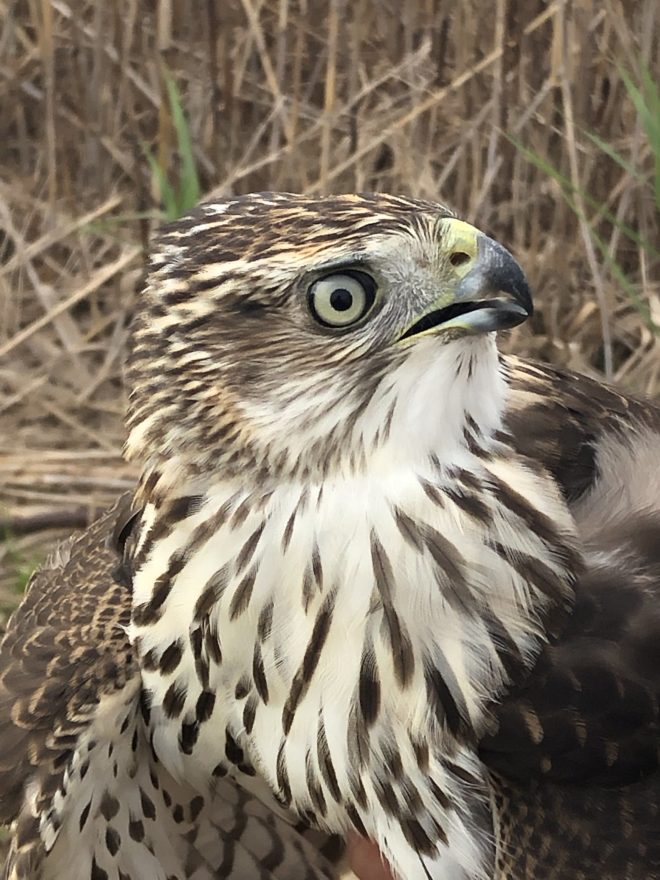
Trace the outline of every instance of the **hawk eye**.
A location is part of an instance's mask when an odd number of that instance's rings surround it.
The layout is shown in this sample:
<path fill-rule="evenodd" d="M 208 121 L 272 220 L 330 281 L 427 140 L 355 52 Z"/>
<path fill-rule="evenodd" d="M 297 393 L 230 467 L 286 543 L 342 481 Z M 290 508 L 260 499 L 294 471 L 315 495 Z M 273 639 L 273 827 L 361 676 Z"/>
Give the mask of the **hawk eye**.
<path fill-rule="evenodd" d="M 308 293 L 311 312 L 315 319 L 324 326 L 342 328 L 350 326 L 360 321 L 371 309 L 375 300 L 376 285 L 372 277 L 362 271 L 347 271 L 330 274 L 315 281 L 311 286 Z"/>

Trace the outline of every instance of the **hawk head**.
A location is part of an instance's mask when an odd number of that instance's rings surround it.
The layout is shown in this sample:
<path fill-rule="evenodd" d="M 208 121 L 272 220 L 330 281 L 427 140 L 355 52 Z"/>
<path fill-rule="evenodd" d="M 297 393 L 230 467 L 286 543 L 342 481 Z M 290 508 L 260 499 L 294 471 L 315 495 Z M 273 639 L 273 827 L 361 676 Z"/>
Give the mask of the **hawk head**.
<path fill-rule="evenodd" d="M 504 395 L 491 331 L 520 324 L 533 310 L 525 275 L 504 248 L 436 203 L 383 195 L 350 195 L 314 198 L 288 194 L 254 194 L 204 205 L 165 229 L 156 245 L 140 315 L 134 329 L 129 374 L 130 397 L 128 454 L 147 468 L 168 467 L 172 475 L 215 472 L 280 476 L 361 467 L 366 457 L 375 465 L 380 454 L 402 458 L 452 449 L 462 439 L 466 417 L 495 428 Z"/>

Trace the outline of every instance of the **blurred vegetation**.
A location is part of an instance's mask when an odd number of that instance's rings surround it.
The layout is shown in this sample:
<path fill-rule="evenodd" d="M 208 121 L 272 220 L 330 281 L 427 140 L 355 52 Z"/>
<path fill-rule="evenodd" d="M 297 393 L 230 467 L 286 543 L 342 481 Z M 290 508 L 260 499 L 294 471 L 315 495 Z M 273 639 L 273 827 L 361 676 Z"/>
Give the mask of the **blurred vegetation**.
<path fill-rule="evenodd" d="M 660 155 L 660 8 L 655 0 L 496 0 L 486 8 L 480 0 L 322 0 L 117 0 L 112 4 L 85 0 L 0 0 L 0 502 L 11 521 L 42 523 L 15 540 L 26 561 L 133 484 L 134 473 L 121 459 L 124 399 L 122 365 L 131 310 L 140 285 L 150 237 L 157 224 L 187 209 L 197 198 L 271 189 L 311 192 L 383 190 L 442 200 L 509 246 L 524 264 L 537 295 L 534 321 L 502 341 L 509 349 L 608 378 L 638 392 L 657 395 L 660 381 L 659 183 Z M 0 559 L 0 599 L 24 579 L 7 549 Z"/>
<path fill-rule="evenodd" d="M 654 320 L 648 303 L 640 296 L 634 280 L 628 277 L 616 254 L 611 252 L 605 239 L 598 231 L 598 226 L 604 222 L 624 236 L 652 265 L 660 256 L 659 248 L 635 228 L 612 213 L 606 203 L 598 201 L 576 186 L 574 182 L 544 158 L 514 138 L 509 138 L 523 156 L 559 184 L 563 197 L 578 218 L 586 247 L 593 243 L 612 276 L 637 310 L 645 325 L 656 335 L 660 332 L 660 325 Z M 619 74 L 625 86 L 629 99 L 634 106 L 646 140 L 645 147 L 648 168 L 634 164 L 600 136 L 592 132 L 584 133 L 597 149 L 610 158 L 633 180 L 643 188 L 649 187 L 654 195 L 656 214 L 660 214 L 660 88 L 647 68 L 641 62 L 638 67 L 640 82 L 635 83 L 631 74 L 619 68 Z M 610 375 L 613 369 L 610 327 L 603 321 L 603 333 L 605 353 L 605 372 Z M 593 217 L 588 217 L 587 208 L 595 211 Z"/>
<path fill-rule="evenodd" d="M 168 100 L 168 107 L 176 137 L 176 144 L 180 167 L 178 183 L 170 181 L 167 171 L 160 163 L 156 156 L 150 152 L 148 148 L 143 147 L 149 165 L 156 182 L 162 203 L 162 210 L 159 216 L 162 221 L 173 221 L 195 206 L 200 200 L 201 192 L 195 157 L 193 151 L 192 137 L 182 104 L 182 98 L 171 73 L 166 68 L 163 74 Z"/>
<path fill-rule="evenodd" d="M 42 561 L 39 555 L 33 550 L 25 552 L 17 544 L 12 534 L 6 530 L 1 530 L 0 535 L 0 558 L 6 573 L 6 580 L 5 589 L 0 592 L 0 623 L 11 611 L 24 591 L 33 572 Z"/>

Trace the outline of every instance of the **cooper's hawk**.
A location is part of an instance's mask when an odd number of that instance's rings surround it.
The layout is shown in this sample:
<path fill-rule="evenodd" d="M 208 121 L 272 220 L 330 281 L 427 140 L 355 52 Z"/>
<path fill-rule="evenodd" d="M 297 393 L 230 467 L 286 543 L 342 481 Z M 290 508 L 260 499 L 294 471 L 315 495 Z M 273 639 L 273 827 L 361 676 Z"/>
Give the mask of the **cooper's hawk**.
<path fill-rule="evenodd" d="M 161 234 L 135 323 L 128 377 L 131 393 L 127 453 L 143 470 L 134 498 L 102 519 L 34 578 L 2 645 L 0 808 L 5 821 L 17 817 L 7 872 L 10 878 L 336 878 L 342 870 L 341 839 L 349 829 L 373 839 L 401 878 L 660 878 L 658 735 L 660 612 L 659 412 L 586 379 L 498 356 L 492 331 L 522 322 L 532 309 L 523 273 L 505 249 L 432 203 L 378 195 L 314 199 L 263 193 L 203 206 Z"/>

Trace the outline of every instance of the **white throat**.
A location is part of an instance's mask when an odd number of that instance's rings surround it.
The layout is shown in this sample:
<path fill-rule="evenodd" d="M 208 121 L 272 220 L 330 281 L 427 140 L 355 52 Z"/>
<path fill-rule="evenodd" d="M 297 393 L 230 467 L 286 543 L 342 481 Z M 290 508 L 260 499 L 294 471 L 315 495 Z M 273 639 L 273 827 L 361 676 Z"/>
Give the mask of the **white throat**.
<path fill-rule="evenodd" d="M 500 370 L 494 338 L 490 335 L 457 340 L 439 347 L 433 336 L 416 342 L 414 351 L 389 377 L 385 399 L 397 398 L 387 451 L 394 461 L 425 461 L 431 454 L 450 465 L 465 446 L 465 432 L 474 422 L 482 436 L 489 437 L 501 427 L 506 401 L 507 387 Z M 373 419 L 374 413 L 370 408 L 368 418 Z"/>

